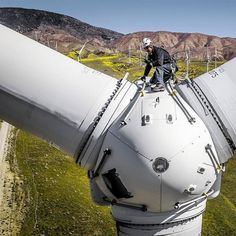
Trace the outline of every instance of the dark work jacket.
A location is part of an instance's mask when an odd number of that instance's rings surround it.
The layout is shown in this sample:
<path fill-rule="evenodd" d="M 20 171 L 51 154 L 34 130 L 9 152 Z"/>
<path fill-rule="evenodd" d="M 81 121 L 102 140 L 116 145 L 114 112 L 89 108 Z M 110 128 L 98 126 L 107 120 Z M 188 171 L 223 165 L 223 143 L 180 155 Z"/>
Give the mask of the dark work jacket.
<path fill-rule="evenodd" d="M 152 53 L 148 55 L 148 59 L 152 64 L 154 67 L 163 66 L 165 64 L 170 64 L 171 62 L 171 57 L 170 55 L 165 49 L 158 47 L 153 46 L 153 48 Z M 148 76 L 149 73 L 152 67 L 150 64 L 147 64 L 145 68 L 144 75 L 144 76 Z"/>

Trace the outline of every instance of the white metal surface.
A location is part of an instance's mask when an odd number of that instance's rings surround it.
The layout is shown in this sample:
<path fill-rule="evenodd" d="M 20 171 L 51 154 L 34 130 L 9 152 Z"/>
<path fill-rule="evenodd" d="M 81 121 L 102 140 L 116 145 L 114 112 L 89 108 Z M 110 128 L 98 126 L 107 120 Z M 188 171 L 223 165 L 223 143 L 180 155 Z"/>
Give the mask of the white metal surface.
<path fill-rule="evenodd" d="M 196 81 L 211 102 L 213 104 L 214 108 L 221 118 L 229 133 L 234 143 L 236 144 L 236 99 L 235 95 L 236 87 L 235 73 L 236 61 L 236 57 L 221 66 L 203 75 L 196 78 Z"/>
<path fill-rule="evenodd" d="M 235 75 L 236 58 L 209 72 L 204 74 L 193 80 L 188 80 L 175 87 L 181 95 L 203 120 L 210 132 L 214 142 L 221 163 L 225 163 L 228 159 L 232 157 L 235 149 L 236 143 L 236 105 L 235 92 L 236 88 Z"/>
<path fill-rule="evenodd" d="M 107 149 L 111 150 L 111 154 L 104 162 L 100 171 L 99 176 L 94 179 L 100 189 L 111 201 L 115 202 L 112 208 L 113 217 L 118 221 L 118 235 L 177 235 L 181 236 L 190 235 L 200 235 L 201 231 L 201 215 L 205 208 L 205 202 L 199 201 L 211 189 L 220 178 L 220 172 L 216 167 L 213 160 L 206 151 L 206 147 L 210 144 L 215 157 L 218 158 L 210 135 L 205 125 L 195 112 L 189 107 L 177 93 L 173 93 L 173 89 L 169 88 L 164 92 L 152 93 L 148 87 L 146 93 L 143 97 L 137 97 L 115 122 L 109 129 L 102 146 L 100 155 L 96 165 L 97 169 L 103 157 L 103 151 Z M 104 179 L 104 175 L 114 168 L 120 180 L 132 197 L 128 198 L 124 197 L 122 198 L 116 197 L 109 188 L 109 185 L 113 185 L 112 180 L 108 185 Z M 168 169 L 162 173 L 157 173 L 153 167 L 155 160 L 160 157 L 165 158 L 169 164 Z M 183 108 L 176 103 L 176 96 L 195 121 L 193 123 L 183 111 Z M 184 206 L 179 209 L 175 209 L 176 202 Z M 147 206 L 147 211 L 143 211 L 143 206 Z"/>
<path fill-rule="evenodd" d="M 145 225 L 134 225 L 130 224 L 118 223 L 117 232 L 118 236 L 165 236 L 169 235 L 174 236 L 199 236 L 201 235 L 202 225 L 202 214 L 201 214 L 197 216 L 189 219 L 185 221 L 181 221 L 169 224 L 161 224 L 153 225 L 149 224 Z"/>
<path fill-rule="evenodd" d="M 160 93 L 146 93 L 145 97 L 140 97 L 134 106 L 131 104 L 132 109 L 128 108 L 119 118 L 109 130 L 102 147 L 101 151 L 107 148 L 111 149 L 111 154 L 103 166 L 101 174 L 109 171 L 110 169 L 115 168 L 122 182 L 133 196 L 132 198 L 124 199 L 119 199 L 119 201 L 126 204 L 143 205 L 147 205 L 149 212 L 162 212 L 171 211 L 176 202 L 187 201 L 208 192 L 218 176 L 217 172 L 211 159 L 205 149 L 208 144 L 212 145 L 212 149 L 217 157 L 211 137 L 204 124 L 194 111 L 182 100 L 183 104 L 194 117 L 196 121 L 192 125 L 167 91 Z M 156 173 L 152 167 L 157 157 L 163 157 L 169 162 L 169 168 L 163 173 Z M 97 179 L 98 185 L 107 196 L 114 198 L 104 183 L 102 176 Z M 143 124 L 142 118 L 148 114 L 152 117 L 150 124 Z M 192 185 L 197 187 L 189 193 L 188 190 Z M 167 119 L 168 115 L 172 115 L 172 122 Z M 203 174 L 198 171 L 200 168 L 204 169 Z M 121 125 L 122 121 L 126 121 L 126 125 Z M 97 162 L 101 161 L 102 152 Z"/>
<path fill-rule="evenodd" d="M 48 141 L 73 156 L 77 156 L 78 146 L 83 137 L 84 133 L 92 123 L 116 88 L 117 80 L 109 76 L 89 68 L 59 53 L 36 42 L 5 27 L 0 24 L 0 101 L 0 117 L 8 121 L 19 128 L 25 129 L 34 134 Z M 130 99 L 128 95 L 126 105 Z"/>

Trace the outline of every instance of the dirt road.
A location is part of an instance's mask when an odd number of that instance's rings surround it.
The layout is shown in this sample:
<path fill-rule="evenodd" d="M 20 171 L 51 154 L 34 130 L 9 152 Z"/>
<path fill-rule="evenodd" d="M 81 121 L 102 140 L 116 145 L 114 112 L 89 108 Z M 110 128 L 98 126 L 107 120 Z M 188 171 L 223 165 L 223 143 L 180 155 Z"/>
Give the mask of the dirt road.
<path fill-rule="evenodd" d="M 12 163 L 10 169 L 9 156 L 8 156 L 12 151 L 12 135 L 13 127 L 5 122 L 2 122 L 0 130 L 0 236 L 15 236 L 19 235 L 21 224 L 24 218 L 25 211 L 24 196 L 24 192 L 21 186 L 22 182 L 19 178 L 16 173 L 11 170 L 16 164 Z"/>
<path fill-rule="evenodd" d="M 0 206 L 1 208 L 2 204 L 3 188 L 5 176 L 5 169 L 6 165 L 5 164 L 5 160 L 7 149 L 8 143 L 7 143 L 9 131 L 10 130 L 10 126 L 8 123 L 4 122 L 3 122 L 0 129 Z"/>

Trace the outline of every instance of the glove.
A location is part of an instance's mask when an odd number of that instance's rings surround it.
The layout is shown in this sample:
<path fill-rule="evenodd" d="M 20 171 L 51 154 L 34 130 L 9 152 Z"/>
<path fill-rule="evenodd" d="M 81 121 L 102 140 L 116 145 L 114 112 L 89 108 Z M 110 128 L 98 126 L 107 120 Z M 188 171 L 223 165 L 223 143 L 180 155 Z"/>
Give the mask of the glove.
<path fill-rule="evenodd" d="M 140 79 L 144 82 L 146 82 L 146 76 L 142 76 Z"/>
<path fill-rule="evenodd" d="M 146 64 L 151 66 L 152 68 L 153 66 L 153 65 L 151 61 L 147 59 L 144 60 L 144 61 Z"/>

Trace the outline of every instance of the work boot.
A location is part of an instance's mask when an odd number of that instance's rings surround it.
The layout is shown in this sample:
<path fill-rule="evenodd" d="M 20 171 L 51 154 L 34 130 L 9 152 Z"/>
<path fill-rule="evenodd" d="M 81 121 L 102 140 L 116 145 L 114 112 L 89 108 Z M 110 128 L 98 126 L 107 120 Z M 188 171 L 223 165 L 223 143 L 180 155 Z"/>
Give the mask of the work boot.
<path fill-rule="evenodd" d="M 151 88 L 153 92 L 160 92 L 165 90 L 165 87 L 160 83 L 158 83 L 154 85 L 151 85 Z"/>

